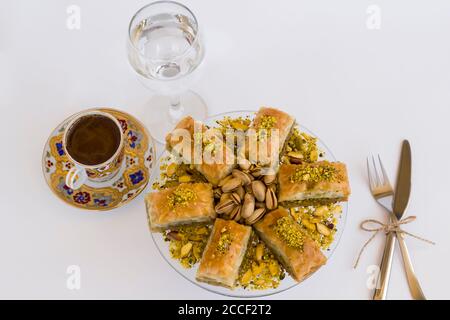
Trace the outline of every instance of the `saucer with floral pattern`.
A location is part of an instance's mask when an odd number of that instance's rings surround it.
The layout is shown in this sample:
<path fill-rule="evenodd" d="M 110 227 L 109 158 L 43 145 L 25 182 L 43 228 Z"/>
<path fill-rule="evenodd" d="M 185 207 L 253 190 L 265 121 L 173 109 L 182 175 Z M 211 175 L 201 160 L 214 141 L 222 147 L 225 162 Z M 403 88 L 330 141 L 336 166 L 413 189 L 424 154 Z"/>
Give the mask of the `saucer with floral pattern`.
<path fill-rule="evenodd" d="M 62 143 L 63 132 L 75 114 L 65 120 L 52 132 L 45 145 L 42 160 L 42 166 L 45 179 L 52 192 L 59 198 L 68 204 L 83 209 L 104 211 L 119 207 L 129 202 L 142 192 L 148 184 L 150 172 L 154 164 L 155 154 L 155 149 L 153 141 L 147 130 L 136 118 L 125 112 L 108 108 L 98 108 L 92 110 L 98 110 L 109 113 L 117 118 L 122 127 L 125 138 L 124 160 L 118 173 L 108 181 L 102 182 L 88 181 L 77 190 L 73 190 L 65 184 L 66 175 L 73 165 L 66 156 Z"/>

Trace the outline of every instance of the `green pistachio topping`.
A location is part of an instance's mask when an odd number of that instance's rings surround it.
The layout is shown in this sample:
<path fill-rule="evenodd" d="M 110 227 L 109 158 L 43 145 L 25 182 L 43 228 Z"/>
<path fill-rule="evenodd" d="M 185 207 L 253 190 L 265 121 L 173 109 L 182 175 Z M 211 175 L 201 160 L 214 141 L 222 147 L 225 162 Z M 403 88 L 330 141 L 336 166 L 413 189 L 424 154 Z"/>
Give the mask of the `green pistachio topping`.
<path fill-rule="evenodd" d="M 273 129 L 277 121 L 275 117 L 267 115 L 263 115 L 265 116 L 262 116 L 260 121 L 258 125 L 258 139 L 263 140 L 270 136 L 271 132 L 271 129 Z"/>
<path fill-rule="evenodd" d="M 336 168 L 330 165 L 315 166 L 311 166 L 305 165 L 307 166 L 301 166 L 296 169 L 294 174 L 290 178 L 291 183 L 301 182 L 311 182 L 328 181 L 332 181 L 336 179 Z"/>
<path fill-rule="evenodd" d="M 263 115 L 261 119 L 258 128 L 261 129 L 268 129 L 266 130 L 272 129 L 275 125 L 277 121 L 277 120 L 275 117 L 267 115 Z"/>
<path fill-rule="evenodd" d="M 190 202 L 196 199 L 196 195 L 194 191 L 188 188 L 182 186 L 178 186 L 173 192 L 168 195 L 168 204 L 170 208 L 182 207 L 187 205 Z"/>
<path fill-rule="evenodd" d="M 232 237 L 229 231 L 225 226 L 224 228 L 222 228 L 219 240 L 216 248 L 217 250 L 220 254 L 224 254 L 228 251 L 232 241 Z"/>
<path fill-rule="evenodd" d="M 299 226 L 293 219 L 288 216 L 283 217 L 278 219 L 274 227 L 275 231 L 280 238 L 290 247 L 298 249 L 302 249 L 304 242 L 304 236 Z"/>

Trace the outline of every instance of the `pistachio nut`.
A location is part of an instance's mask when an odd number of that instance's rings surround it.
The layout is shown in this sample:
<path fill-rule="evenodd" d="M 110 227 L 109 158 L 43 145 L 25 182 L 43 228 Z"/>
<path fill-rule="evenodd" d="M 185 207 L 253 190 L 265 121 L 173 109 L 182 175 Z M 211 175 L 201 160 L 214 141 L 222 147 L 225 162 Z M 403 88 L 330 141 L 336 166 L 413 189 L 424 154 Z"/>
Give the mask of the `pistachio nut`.
<path fill-rule="evenodd" d="M 194 245 L 190 242 L 186 243 L 181 249 L 180 253 L 180 257 L 183 258 L 187 256 L 190 252 L 193 246 Z"/>
<path fill-rule="evenodd" d="M 319 223 L 316 223 L 316 227 L 318 232 L 325 236 L 327 236 L 331 234 L 331 232 L 329 228 L 323 224 Z"/>
<path fill-rule="evenodd" d="M 229 175 L 223 178 L 223 179 L 219 181 L 218 186 L 219 187 L 221 187 L 226 184 L 229 180 L 233 178 L 233 176 L 231 175 Z"/>
<path fill-rule="evenodd" d="M 291 152 L 290 152 L 286 155 L 288 156 L 291 163 L 296 164 L 301 164 L 304 158 L 302 153 L 301 152 L 293 151 Z"/>
<path fill-rule="evenodd" d="M 242 185 L 242 181 L 238 178 L 233 177 L 225 183 L 222 187 L 222 191 L 226 193 L 232 191 Z"/>
<path fill-rule="evenodd" d="M 237 192 L 233 192 L 232 194 L 231 192 L 231 197 L 230 197 L 234 202 L 237 206 L 238 205 L 241 203 L 241 198 Z"/>
<path fill-rule="evenodd" d="M 181 238 L 178 232 L 176 231 L 171 231 L 166 234 L 166 237 L 171 240 L 180 241 L 181 239 Z"/>
<path fill-rule="evenodd" d="M 266 187 L 263 182 L 259 180 L 256 180 L 252 182 L 252 190 L 255 197 L 258 201 L 262 202 L 265 200 L 266 188 Z"/>
<path fill-rule="evenodd" d="M 241 212 L 241 216 L 245 219 L 249 218 L 251 216 L 255 209 L 255 199 L 253 195 L 247 193 L 244 198 L 244 202 L 243 203 Z"/>
<path fill-rule="evenodd" d="M 239 186 L 234 192 L 236 192 L 242 200 L 244 198 L 245 194 L 246 193 L 244 188 L 243 186 Z"/>
<path fill-rule="evenodd" d="M 276 175 L 274 174 L 269 174 L 264 176 L 263 180 L 266 185 L 271 185 L 276 179 Z"/>
<path fill-rule="evenodd" d="M 264 215 L 266 213 L 266 209 L 264 208 L 257 208 L 250 217 L 246 219 L 246 223 L 250 225 L 254 224 L 255 223 L 261 219 Z"/>
<path fill-rule="evenodd" d="M 268 188 L 266 193 L 266 197 L 265 201 L 266 207 L 268 210 L 273 210 L 277 208 L 278 204 L 277 198 L 275 192 L 271 189 L 273 188 Z"/>
<path fill-rule="evenodd" d="M 241 180 L 242 181 L 242 185 L 245 185 L 243 186 L 250 184 L 252 181 L 252 179 L 249 174 L 246 173 L 242 171 L 235 169 L 232 172 L 232 176 Z"/>
<path fill-rule="evenodd" d="M 241 218 L 241 206 L 237 206 L 231 211 L 230 215 L 230 219 L 237 221 L 239 221 Z"/>
<path fill-rule="evenodd" d="M 227 199 L 223 201 L 218 203 L 215 207 L 215 211 L 219 214 L 228 214 L 236 207 L 236 203 L 231 199 Z"/>

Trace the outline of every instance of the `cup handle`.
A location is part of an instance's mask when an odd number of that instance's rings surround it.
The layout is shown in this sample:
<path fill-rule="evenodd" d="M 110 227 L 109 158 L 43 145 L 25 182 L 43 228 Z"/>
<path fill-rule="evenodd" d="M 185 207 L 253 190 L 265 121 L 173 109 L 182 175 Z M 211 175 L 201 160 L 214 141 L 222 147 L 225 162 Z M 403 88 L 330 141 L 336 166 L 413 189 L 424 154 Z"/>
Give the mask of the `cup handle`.
<path fill-rule="evenodd" d="M 73 190 L 77 190 L 78 189 L 84 184 L 87 179 L 87 174 L 85 169 L 74 166 L 69 171 L 66 176 L 65 182 L 67 186 Z"/>

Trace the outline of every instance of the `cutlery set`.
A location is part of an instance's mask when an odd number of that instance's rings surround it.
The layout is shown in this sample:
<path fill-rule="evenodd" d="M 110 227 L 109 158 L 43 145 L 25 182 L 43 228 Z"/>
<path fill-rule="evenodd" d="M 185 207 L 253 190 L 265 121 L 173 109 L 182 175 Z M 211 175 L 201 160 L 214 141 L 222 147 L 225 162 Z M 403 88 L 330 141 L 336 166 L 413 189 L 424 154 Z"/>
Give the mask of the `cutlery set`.
<path fill-rule="evenodd" d="M 375 300 L 382 300 L 386 299 L 396 241 L 398 240 L 410 292 L 413 299 L 418 300 L 424 300 L 426 299 L 413 268 L 408 250 L 405 241 L 404 233 L 399 227 L 402 223 L 402 218 L 406 210 L 410 196 L 411 186 L 411 149 L 408 141 L 404 140 L 402 146 L 395 193 L 392 187 L 385 169 L 379 155 L 376 160 L 373 156 L 367 158 L 367 166 L 370 189 L 373 196 L 380 205 L 385 208 L 389 219 L 389 223 L 386 229 L 386 241 L 380 267 L 380 271 L 376 289 L 373 298 Z"/>

